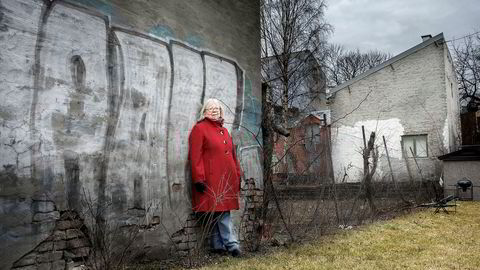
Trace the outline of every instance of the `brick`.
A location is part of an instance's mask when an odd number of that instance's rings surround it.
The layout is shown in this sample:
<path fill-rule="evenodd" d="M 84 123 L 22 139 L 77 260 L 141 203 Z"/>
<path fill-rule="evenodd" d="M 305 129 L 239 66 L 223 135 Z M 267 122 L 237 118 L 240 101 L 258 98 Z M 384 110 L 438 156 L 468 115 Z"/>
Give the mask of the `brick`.
<path fill-rule="evenodd" d="M 36 263 L 36 259 L 37 253 L 30 253 L 18 261 L 13 264 L 13 267 L 20 267 L 25 266 L 32 265 Z"/>
<path fill-rule="evenodd" d="M 38 269 L 36 265 L 30 265 L 26 266 L 16 267 L 12 268 L 12 270 L 36 270 Z"/>
<path fill-rule="evenodd" d="M 81 228 L 83 224 L 82 221 L 77 219 L 78 220 L 63 220 L 57 221 L 56 225 L 58 230 L 77 229 Z"/>
<path fill-rule="evenodd" d="M 85 247 L 90 245 L 88 241 L 84 238 L 75 238 L 67 241 L 67 248 L 72 249 L 80 248 L 81 247 Z"/>
<path fill-rule="evenodd" d="M 72 255 L 73 255 L 73 259 L 74 258 L 88 257 L 88 256 L 90 253 L 90 248 L 88 247 L 81 247 L 76 249 L 70 250 Z"/>
<path fill-rule="evenodd" d="M 65 231 L 61 231 L 55 230 L 57 231 L 54 231 L 52 235 L 48 238 L 48 240 L 55 241 L 62 240 L 66 239 L 66 235 Z"/>
<path fill-rule="evenodd" d="M 66 246 L 67 242 L 63 240 L 59 241 L 53 242 L 53 250 L 62 250 L 66 249 Z"/>
<path fill-rule="evenodd" d="M 73 220 L 78 218 L 79 217 L 77 212 L 72 210 L 67 210 L 62 212 L 61 217 L 64 220 Z"/>
<path fill-rule="evenodd" d="M 260 196 L 263 197 L 263 191 L 261 190 L 256 190 L 255 193 L 256 196 Z"/>
<path fill-rule="evenodd" d="M 153 216 L 152 219 L 151 224 L 154 225 L 160 224 L 161 219 L 160 218 L 159 216 Z"/>
<path fill-rule="evenodd" d="M 40 252 L 44 252 L 53 250 L 53 242 L 49 241 L 45 242 L 40 243 L 40 244 L 36 249 L 36 251 Z"/>
<path fill-rule="evenodd" d="M 41 253 L 43 254 L 38 254 L 37 259 L 38 262 L 41 263 L 48 262 L 52 262 L 61 259 L 63 255 L 63 252 L 61 251 L 51 251 L 53 252 Z"/>
<path fill-rule="evenodd" d="M 188 243 L 182 242 L 177 245 L 177 249 L 180 250 L 189 250 L 194 248 L 196 246 L 192 244 L 187 242 Z"/>
<path fill-rule="evenodd" d="M 43 213 L 39 213 L 41 212 L 35 213 L 35 215 L 33 217 L 33 222 L 42 222 L 52 220 L 58 220 L 60 217 L 60 213 L 57 211 L 53 211 L 55 212 Z"/>
<path fill-rule="evenodd" d="M 35 212 L 39 212 L 44 213 L 54 212 L 56 209 L 54 202 L 50 201 L 33 201 L 32 206 Z"/>
<path fill-rule="evenodd" d="M 61 260 L 59 260 L 54 262 L 48 263 L 39 264 L 37 269 L 40 270 L 64 270 L 65 268 L 65 261 Z"/>
<path fill-rule="evenodd" d="M 67 229 L 66 232 L 66 239 L 70 239 L 79 237 L 83 237 L 84 236 L 83 232 L 82 232 L 78 229 Z"/>

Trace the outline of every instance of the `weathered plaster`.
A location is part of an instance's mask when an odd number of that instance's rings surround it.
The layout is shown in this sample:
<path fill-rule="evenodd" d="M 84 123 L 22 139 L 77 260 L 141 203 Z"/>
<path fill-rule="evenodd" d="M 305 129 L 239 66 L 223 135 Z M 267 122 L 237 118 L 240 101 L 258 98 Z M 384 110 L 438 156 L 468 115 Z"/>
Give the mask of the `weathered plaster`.
<path fill-rule="evenodd" d="M 355 182 L 362 178 L 363 170 L 363 161 L 362 154 L 363 144 L 362 125 L 365 130 L 366 142 L 369 139 L 371 132 L 375 132 L 376 136 L 375 145 L 377 145 L 380 158 L 386 156 L 382 135 L 385 136 L 390 158 L 399 160 L 402 159 L 401 142 L 401 136 L 404 135 L 404 129 L 399 118 L 395 118 L 383 120 L 369 120 L 356 122 L 353 126 L 339 125 L 332 129 L 332 159 L 334 170 L 334 175 L 341 180 L 347 168 L 349 175 L 346 179 L 347 182 Z M 383 171 L 380 165 L 377 169 L 377 174 L 381 176 L 387 172 Z"/>

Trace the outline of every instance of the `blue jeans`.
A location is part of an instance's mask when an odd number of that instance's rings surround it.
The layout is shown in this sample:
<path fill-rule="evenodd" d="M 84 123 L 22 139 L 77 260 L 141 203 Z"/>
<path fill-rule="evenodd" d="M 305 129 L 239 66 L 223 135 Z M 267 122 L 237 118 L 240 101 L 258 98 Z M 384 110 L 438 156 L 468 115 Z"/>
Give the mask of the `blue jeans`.
<path fill-rule="evenodd" d="M 239 246 L 235 233 L 234 233 L 231 219 L 231 215 L 229 211 L 224 212 L 218 212 L 214 215 L 212 232 L 211 243 L 212 248 L 216 250 L 224 250 L 231 251 L 239 248 Z"/>

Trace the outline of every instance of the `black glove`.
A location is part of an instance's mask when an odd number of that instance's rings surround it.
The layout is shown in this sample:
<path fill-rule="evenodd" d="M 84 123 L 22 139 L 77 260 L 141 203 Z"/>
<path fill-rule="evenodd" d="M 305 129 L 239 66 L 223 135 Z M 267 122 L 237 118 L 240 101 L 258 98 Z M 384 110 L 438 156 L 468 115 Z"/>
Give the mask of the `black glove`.
<path fill-rule="evenodd" d="M 197 192 L 202 193 L 204 193 L 206 188 L 206 187 L 205 183 L 201 182 L 196 182 L 194 185 Z"/>

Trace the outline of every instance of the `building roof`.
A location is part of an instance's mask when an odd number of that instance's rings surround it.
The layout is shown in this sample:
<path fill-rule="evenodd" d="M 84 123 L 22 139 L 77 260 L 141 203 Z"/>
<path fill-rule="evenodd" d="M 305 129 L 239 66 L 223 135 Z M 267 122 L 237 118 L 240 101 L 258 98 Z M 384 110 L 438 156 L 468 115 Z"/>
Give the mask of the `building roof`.
<path fill-rule="evenodd" d="M 397 55 L 382 63 L 351 79 L 341 84 L 330 90 L 330 96 L 334 95 L 335 93 L 368 76 L 396 62 L 424 48 L 434 43 L 441 42 L 444 38 L 443 33 L 440 34 L 428 39 L 417 45 Z"/>
<path fill-rule="evenodd" d="M 465 146 L 461 146 L 461 149 L 457 151 L 452 152 L 445 155 L 439 156 L 438 159 L 445 161 L 480 161 L 480 145 L 468 145 L 470 146 L 463 145 Z"/>

